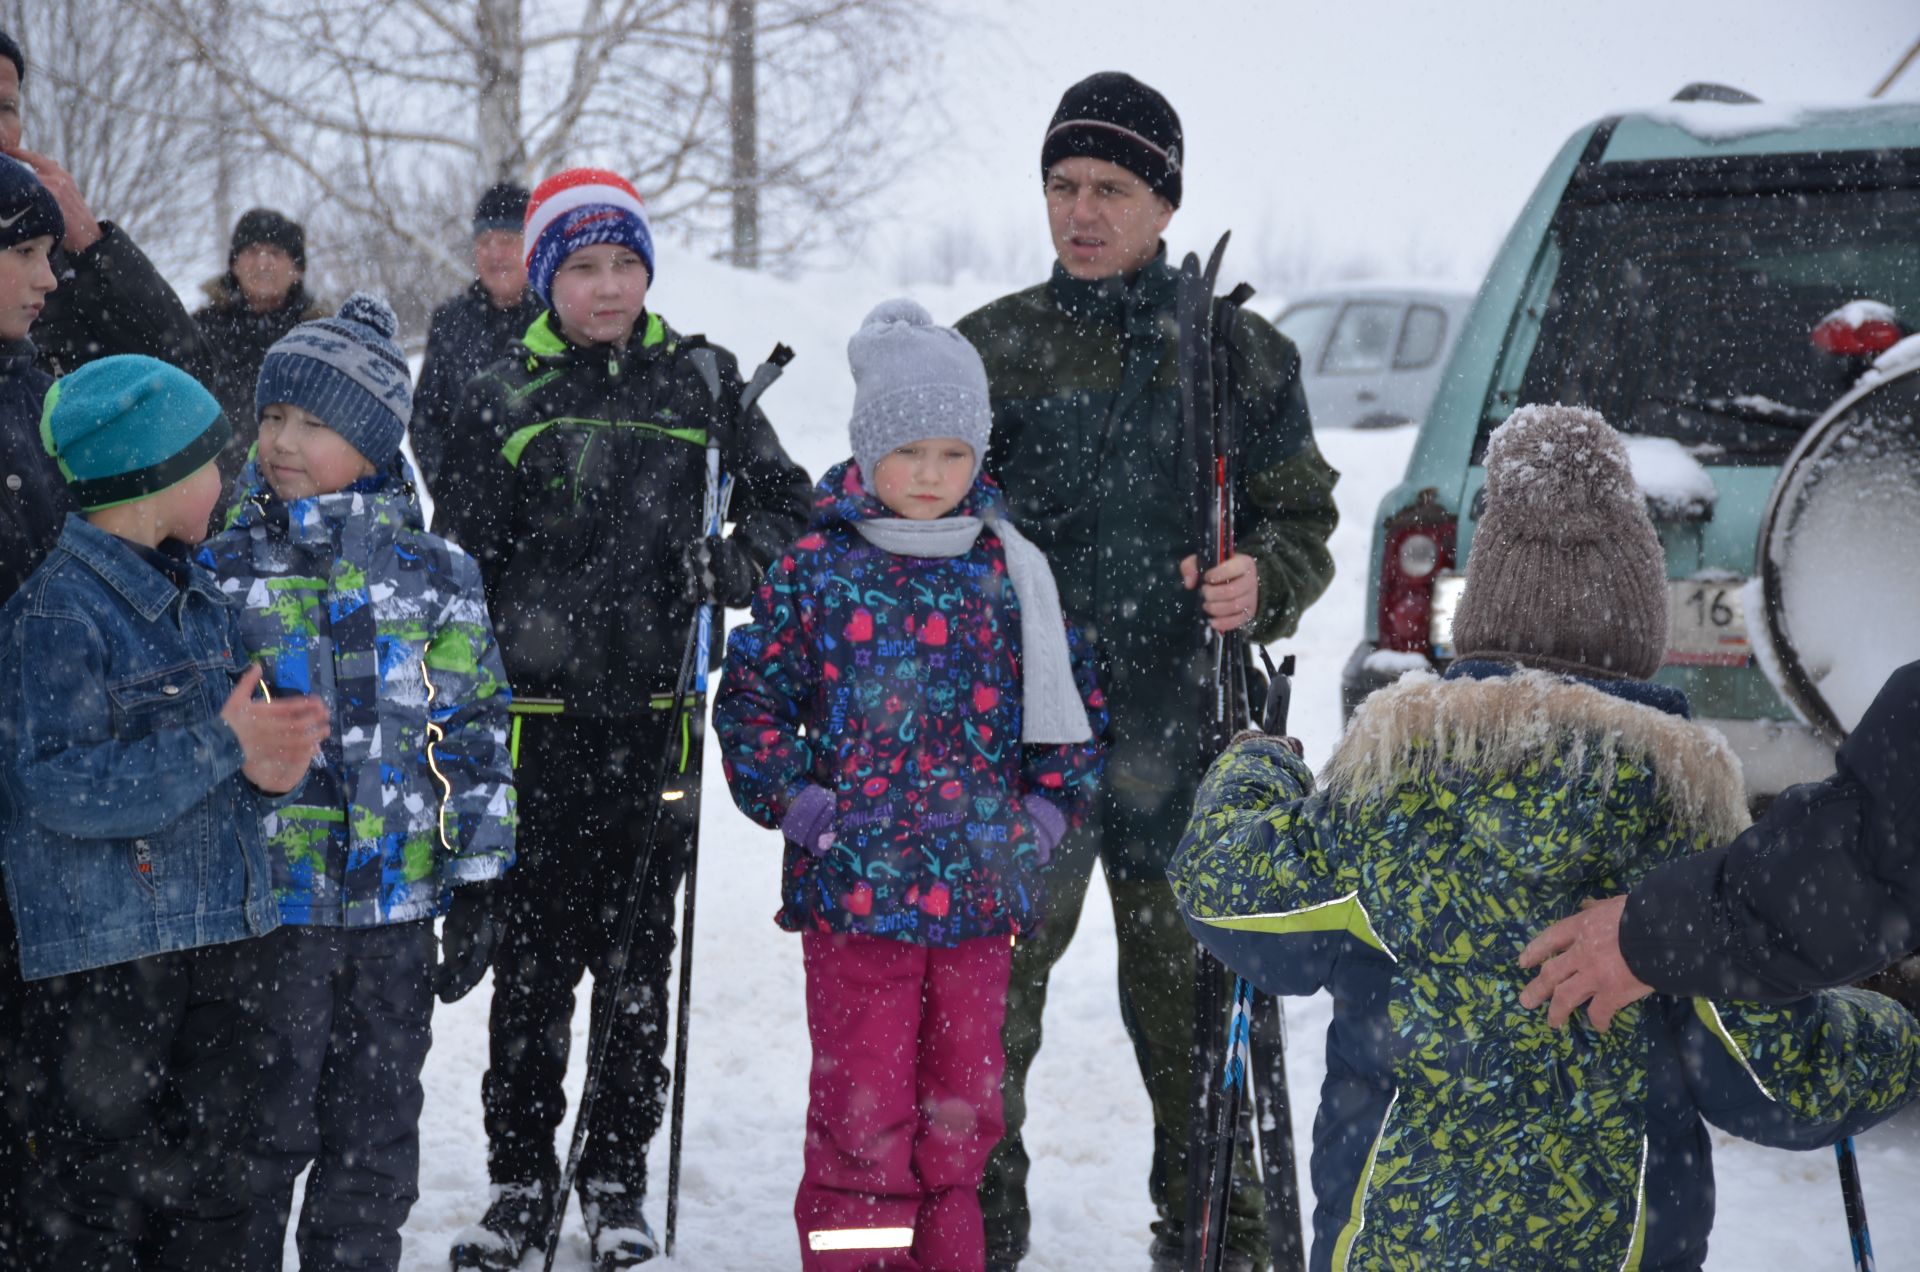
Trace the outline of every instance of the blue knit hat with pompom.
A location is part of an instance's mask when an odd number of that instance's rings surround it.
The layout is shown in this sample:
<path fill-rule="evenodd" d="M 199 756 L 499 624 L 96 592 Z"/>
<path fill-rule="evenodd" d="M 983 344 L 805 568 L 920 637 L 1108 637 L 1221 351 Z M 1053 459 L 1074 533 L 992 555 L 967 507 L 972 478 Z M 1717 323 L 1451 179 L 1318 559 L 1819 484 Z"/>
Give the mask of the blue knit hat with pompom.
<path fill-rule="evenodd" d="M 359 291 L 348 298 L 335 316 L 300 324 L 272 346 L 263 361 L 256 386 L 256 417 L 273 404 L 287 403 L 307 411 L 354 446 L 376 469 L 381 469 L 398 453 L 411 414 L 412 394 L 408 363 L 394 339 L 398 322 L 387 301 L 376 295 Z"/>

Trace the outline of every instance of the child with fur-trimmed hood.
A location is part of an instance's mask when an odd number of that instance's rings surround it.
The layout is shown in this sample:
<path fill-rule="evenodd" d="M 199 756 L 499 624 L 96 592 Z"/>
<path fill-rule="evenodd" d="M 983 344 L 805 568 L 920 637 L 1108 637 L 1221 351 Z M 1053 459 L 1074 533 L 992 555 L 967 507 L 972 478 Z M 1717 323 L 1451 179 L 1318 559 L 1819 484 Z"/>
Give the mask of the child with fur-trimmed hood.
<path fill-rule="evenodd" d="M 1607 1033 L 1579 1025 L 1563 1033 L 1520 1006 L 1519 952 L 1535 930 L 1587 898 L 1615 895 L 1658 864 L 1725 841 L 1747 821 L 1740 767 L 1721 736 L 1691 720 L 1683 693 L 1650 680 L 1663 661 L 1667 631 L 1665 559 L 1616 433 L 1591 410 L 1524 407 L 1491 437 L 1485 498 L 1454 629 L 1459 656 L 1443 676 L 1413 673 L 1362 704 L 1315 789 L 1311 773 L 1282 738 L 1242 737 L 1209 772 L 1170 876 L 1192 932 L 1227 963 L 1269 993 L 1332 992 L 1335 1008 L 1313 1154 L 1312 1268 L 1699 1268 L 1705 1259 L 1713 1196 L 1707 1121 L 1765 1145 L 1812 1149 L 1866 1128 L 1908 1102 L 1920 1077 L 1920 1027 L 1893 1001 L 1865 991 L 1827 991 L 1784 1007 L 1655 997 L 1622 1012 Z"/>

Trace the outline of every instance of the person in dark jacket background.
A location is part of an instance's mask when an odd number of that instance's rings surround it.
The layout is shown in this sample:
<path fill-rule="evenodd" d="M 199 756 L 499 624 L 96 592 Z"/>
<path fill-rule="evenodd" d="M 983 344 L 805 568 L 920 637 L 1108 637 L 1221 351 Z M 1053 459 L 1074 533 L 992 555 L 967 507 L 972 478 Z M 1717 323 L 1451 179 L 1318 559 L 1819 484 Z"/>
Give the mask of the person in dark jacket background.
<path fill-rule="evenodd" d="M 55 247 L 52 266 L 58 285 L 34 327 L 38 365 L 51 376 L 61 376 L 96 358 L 132 352 L 160 358 L 205 381 L 209 370 L 206 347 L 184 305 L 134 241 L 112 221 L 98 221 L 71 175 L 55 160 L 23 148 L 25 57 L 15 40 L 0 31 L 0 151 L 28 165 L 61 207 L 64 229 Z"/>
<path fill-rule="evenodd" d="M 1164 876 L 1206 762 L 1201 749 L 1203 637 L 1206 625 L 1268 643 L 1290 633 L 1333 576 L 1327 542 L 1337 518 L 1332 492 L 1337 477 L 1315 447 L 1294 345 L 1255 314 L 1242 314 L 1232 343 L 1239 447 L 1232 459 L 1238 513 L 1235 556 L 1200 575 L 1191 514 L 1199 495 L 1183 454 L 1174 310 L 1175 277 L 1162 236 L 1182 199 L 1184 137 L 1177 114 L 1161 93 L 1123 73 L 1099 73 L 1064 94 L 1040 150 L 1043 190 L 1057 261 L 1047 282 L 989 303 L 956 325 L 980 350 L 989 375 L 995 424 L 985 471 L 1002 484 L 1011 515 L 1052 561 L 1067 615 L 1092 633 L 1112 719 L 1107 781 L 1087 827 L 1066 836 L 1047 869 L 1050 920 L 1036 938 L 1016 946 L 1006 1017 L 1005 1133 L 982 1183 L 990 1270 L 1015 1268 L 1028 1250 L 1024 1082 L 1038 1050 L 1049 973 L 1070 943 L 1096 860 L 1104 870 L 1117 933 L 1121 1013 L 1153 1112 L 1153 1266 L 1178 1267 L 1184 1227 L 1195 955 Z M 1227 1267 L 1263 1264 L 1267 1242 L 1260 1188 L 1247 1156 L 1229 1205 Z"/>
<path fill-rule="evenodd" d="M 1523 951 L 1522 966 L 1540 968 L 1521 999 L 1528 1008 L 1551 1002 L 1550 1020 L 1561 1025 L 1583 1004 L 1595 1026 L 1604 1029 L 1619 1009 L 1653 992 L 1787 1000 L 1818 989 L 1853 983 L 1896 962 L 1920 945 L 1920 661 L 1896 669 L 1835 756 L 1835 774 L 1821 782 L 1794 786 L 1781 793 L 1760 820 L 1729 844 L 1661 868 L 1623 895 L 1607 898 L 1547 928 Z"/>
<path fill-rule="evenodd" d="M 696 601 L 744 606 L 768 564 L 805 526 L 810 485 L 757 407 L 741 411 L 742 379 L 733 355 L 697 336 L 682 336 L 647 307 L 654 277 L 654 244 L 639 195 L 616 173 L 576 168 L 547 179 L 532 193 L 523 239 L 531 283 L 548 306 L 512 353 L 468 382 L 454 434 L 485 439 L 469 463 L 442 468 L 437 528 L 478 559 L 514 699 L 520 859 L 507 882 L 507 926 L 493 965 L 489 1068 L 483 1085 L 492 1201 L 478 1228 L 456 1239 L 454 1267 L 513 1268 L 545 1214 L 559 1175 L 553 1138 L 566 1106 L 562 1088 L 576 983 L 593 969 L 592 1029 L 612 1030 L 578 1179 L 587 1230 L 598 1255 L 638 1261 L 654 1250 L 643 1216 L 647 1145 L 662 1121 L 675 893 L 698 827 L 702 704 L 673 719 L 670 695 Z M 657 810 L 665 821 L 653 852 L 618 1002 L 609 975 L 624 897 Z M 730 536 L 707 538 L 701 523 L 707 437 L 713 435 L 734 485 Z M 655 779 L 663 753 L 673 758 L 664 789 Z"/>
<path fill-rule="evenodd" d="M 39 428 L 43 401 L 53 380 L 37 366 L 29 332 L 56 283 L 50 258 L 65 230 L 61 210 L 53 196 L 26 166 L 0 157 L 0 605 L 17 592 L 55 544 L 68 514 L 79 509 L 55 460 L 46 453 Z M 12 912 L 0 896 L 0 1266 L 15 1266 L 19 1259 L 18 1235 L 19 1193 L 29 1160 L 25 1121 L 32 1079 L 19 1046 L 19 1015 L 22 987 Z"/>
<path fill-rule="evenodd" d="M 254 207 L 238 219 L 232 236 L 227 271 L 203 285 L 209 301 L 192 315 L 207 346 L 211 375 L 208 382 L 232 424 L 233 437 L 218 462 L 228 494 L 259 433 L 254 397 L 258 373 L 269 349 L 300 323 L 328 316 L 329 311 L 308 294 L 303 282 L 307 264 L 304 227 L 275 210 Z"/>
<path fill-rule="evenodd" d="M 409 432 L 420 475 L 430 490 L 437 489 L 443 463 L 482 463 L 497 449 L 485 438 L 452 434 L 462 391 L 468 380 L 490 364 L 505 356 L 545 309 L 542 300 L 529 288 L 521 235 L 529 192 L 517 184 L 502 182 L 488 189 L 479 199 L 472 222 L 475 280 L 465 290 L 441 303 L 433 312 Z"/>

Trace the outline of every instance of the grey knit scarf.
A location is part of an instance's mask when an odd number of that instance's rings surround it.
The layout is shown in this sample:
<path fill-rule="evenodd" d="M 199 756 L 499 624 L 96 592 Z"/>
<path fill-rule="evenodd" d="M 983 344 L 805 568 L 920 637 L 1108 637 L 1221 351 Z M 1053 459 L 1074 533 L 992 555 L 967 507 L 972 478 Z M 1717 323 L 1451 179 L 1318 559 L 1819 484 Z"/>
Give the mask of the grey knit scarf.
<path fill-rule="evenodd" d="M 1089 742 L 1093 732 L 1072 674 L 1064 618 L 1051 569 L 1043 553 L 1003 518 L 992 514 L 985 520 L 970 516 L 953 516 L 921 521 L 898 518 L 880 518 L 855 522 L 854 527 L 869 543 L 897 555 L 929 558 L 958 557 L 972 548 L 984 524 L 991 524 L 1003 543 L 1011 583 L 1020 602 L 1023 663 L 1023 743 L 1043 745 Z"/>

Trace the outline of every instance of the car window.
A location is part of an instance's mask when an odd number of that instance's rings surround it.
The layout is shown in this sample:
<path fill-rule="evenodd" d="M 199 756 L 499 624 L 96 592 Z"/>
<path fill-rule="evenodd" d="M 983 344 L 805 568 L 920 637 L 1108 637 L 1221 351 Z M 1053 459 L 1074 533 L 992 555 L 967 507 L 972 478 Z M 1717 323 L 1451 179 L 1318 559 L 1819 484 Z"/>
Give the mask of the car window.
<path fill-rule="evenodd" d="M 1331 302 L 1305 302 L 1287 309 L 1278 319 L 1276 325 L 1279 331 L 1289 339 L 1302 354 L 1303 359 L 1309 359 L 1317 355 L 1324 336 L 1336 313 L 1336 308 Z"/>
<path fill-rule="evenodd" d="M 1597 408 L 1621 431 L 1673 437 L 1709 463 L 1778 463 L 1810 423 L 1860 376 L 1863 366 L 1816 350 L 1810 335 L 1825 314 L 1854 299 L 1874 299 L 1890 304 L 1910 329 L 1920 322 L 1920 191 L 1856 186 L 1822 190 L 1688 195 L 1682 188 L 1655 199 L 1629 197 L 1563 205 L 1553 233 L 1559 260 L 1516 400 L 1573 403 Z"/>
<path fill-rule="evenodd" d="M 1414 303 L 1408 309 L 1393 362 L 1395 370 L 1419 369 L 1430 365 L 1438 358 L 1444 342 L 1447 325 L 1446 313 L 1437 307 Z"/>
<path fill-rule="evenodd" d="M 1387 368 L 1396 337 L 1401 306 L 1396 302 L 1349 302 L 1342 311 L 1322 360 L 1321 371 L 1327 374 L 1351 374 L 1383 371 Z"/>

